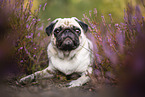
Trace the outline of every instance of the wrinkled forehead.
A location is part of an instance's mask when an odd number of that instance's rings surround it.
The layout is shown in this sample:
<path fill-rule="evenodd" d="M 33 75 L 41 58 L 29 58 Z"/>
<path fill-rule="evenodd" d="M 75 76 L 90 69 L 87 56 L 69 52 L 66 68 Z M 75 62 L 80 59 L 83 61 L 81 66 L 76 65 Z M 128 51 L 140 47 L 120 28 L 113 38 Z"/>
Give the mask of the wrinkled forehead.
<path fill-rule="evenodd" d="M 66 18 L 62 19 L 59 19 L 55 26 L 55 28 L 60 27 L 60 26 L 64 28 L 67 27 L 71 27 L 75 26 L 80 28 L 80 26 L 76 20 L 72 18 Z"/>

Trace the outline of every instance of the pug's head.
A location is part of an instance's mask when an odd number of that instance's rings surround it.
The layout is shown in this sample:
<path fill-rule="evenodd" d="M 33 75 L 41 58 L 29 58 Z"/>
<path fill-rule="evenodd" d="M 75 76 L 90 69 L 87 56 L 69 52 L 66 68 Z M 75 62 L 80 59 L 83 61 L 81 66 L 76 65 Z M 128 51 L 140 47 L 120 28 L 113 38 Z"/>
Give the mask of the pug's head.
<path fill-rule="evenodd" d="M 76 49 L 80 44 L 81 38 L 88 29 L 88 25 L 86 24 L 74 17 L 70 18 L 65 18 L 61 19 L 61 18 L 56 19 L 46 28 L 46 32 L 48 36 L 50 36 L 50 34 L 53 39 L 53 43 L 59 50 L 66 51 L 70 51 Z"/>

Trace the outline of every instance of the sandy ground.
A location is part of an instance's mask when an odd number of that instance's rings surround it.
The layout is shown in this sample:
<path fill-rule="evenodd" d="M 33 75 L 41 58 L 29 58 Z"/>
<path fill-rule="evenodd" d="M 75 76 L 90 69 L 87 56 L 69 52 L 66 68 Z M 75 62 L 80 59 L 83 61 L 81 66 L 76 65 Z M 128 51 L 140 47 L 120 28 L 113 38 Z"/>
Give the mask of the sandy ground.
<path fill-rule="evenodd" d="M 95 97 L 96 93 L 93 89 L 91 83 L 92 82 L 89 82 L 84 85 L 80 87 L 70 88 L 66 87 L 66 84 L 70 82 L 73 79 L 69 80 L 63 79 L 63 80 L 59 78 L 60 79 L 56 78 L 50 79 L 39 80 L 26 85 L 22 85 L 17 83 L 17 78 L 13 78 L 9 77 L 11 78 L 7 78 L 7 80 L 2 81 L 2 83 L 0 85 L 0 97 Z"/>
<path fill-rule="evenodd" d="M 94 83 L 93 85 L 91 81 L 82 86 L 73 88 L 70 88 L 66 87 L 66 84 L 70 82 L 71 80 L 75 80 L 73 79 L 65 79 L 64 76 L 57 76 L 56 78 L 50 79 L 39 80 L 26 85 L 22 85 L 17 83 L 17 80 L 21 78 L 19 77 L 12 77 L 12 75 L 8 75 L 6 80 L 3 80 L 0 84 L 0 97 L 125 97 L 121 95 L 116 91 L 117 90 L 112 88 L 112 87 L 102 91 L 101 89 L 97 89 L 93 87 L 96 87 Z M 96 85 L 98 86 L 97 83 Z"/>

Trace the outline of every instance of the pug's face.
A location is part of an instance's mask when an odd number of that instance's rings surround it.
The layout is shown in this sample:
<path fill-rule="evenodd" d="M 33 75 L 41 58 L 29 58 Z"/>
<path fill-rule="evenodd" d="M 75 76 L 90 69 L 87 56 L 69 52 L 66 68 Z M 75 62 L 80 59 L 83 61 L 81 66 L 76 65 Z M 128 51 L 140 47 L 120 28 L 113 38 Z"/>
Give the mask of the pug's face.
<path fill-rule="evenodd" d="M 55 20 L 46 28 L 46 32 L 48 35 L 49 36 L 52 32 L 52 36 L 54 40 L 52 41 L 54 41 L 54 45 L 56 45 L 56 46 L 59 50 L 66 51 L 70 51 L 76 49 L 80 44 L 80 38 L 83 33 L 87 31 L 88 27 L 87 24 L 84 23 L 76 18 L 72 17 L 74 18 L 66 18 L 62 19 L 60 18 Z"/>
<path fill-rule="evenodd" d="M 58 49 L 66 51 L 70 51 L 75 49 L 79 46 L 80 42 L 79 41 L 79 37 L 81 33 L 81 30 L 77 27 L 74 26 L 70 27 L 64 27 L 63 25 L 59 27 L 54 29 L 54 35 L 56 39 L 56 45 Z"/>

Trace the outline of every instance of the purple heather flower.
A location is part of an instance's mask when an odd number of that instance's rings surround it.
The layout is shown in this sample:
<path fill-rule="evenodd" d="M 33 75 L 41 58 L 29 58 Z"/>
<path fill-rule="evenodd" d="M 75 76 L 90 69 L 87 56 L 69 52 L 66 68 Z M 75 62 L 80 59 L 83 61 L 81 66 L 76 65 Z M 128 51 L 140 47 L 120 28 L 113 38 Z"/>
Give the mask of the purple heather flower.
<path fill-rule="evenodd" d="M 89 27 L 88 26 L 89 31 L 91 31 L 93 30 Z"/>
<path fill-rule="evenodd" d="M 26 28 L 30 27 L 29 26 L 29 24 L 26 24 Z"/>
<path fill-rule="evenodd" d="M 19 61 L 22 63 L 23 63 L 23 60 Z"/>
<path fill-rule="evenodd" d="M 85 14 L 83 14 L 84 18 L 86 19 L 87 18 Z"/>
<path fill-rule="evenodd" d="M 23 47 L 21 47 L 17 50 L 19 51 L 23 49 Z"/>
<path fill-rule="evenodd" d="M 26 36 L 26 38 L 32 38 L 30 36 Z"/>
<path fill-rule="evenodd" d="M 41 7 L 41 5 L 39 5 L 39 10 L 37 11 L 40 11 Z"/>
<path fill-rule="evenodd" d="M 83 15 L 85 19 L 85 14 L 83 14 Z"/>
<path fill-rule="evenodd" d="M 50 21 L 51 18 L 48 18 L 47 21 Z"/>
<path fill-rule="evenodd" d="M 91 18 L 92 11 L 90 9 L 89 14 Z"/>
<path fill-rule="evenodd" d="M 40 37 L 40 31 L 37 36 Z"/>
<path fill-rule="evenodd" d="M 46 2 L 43 7 L 43 11 L 44 11 L 47 4 Z"/>
<path fill-rule="evenodd" d="M 23 49 L 23 47 L 18 48 L 21 49 Z"/>
<path fill-rule="evenodd" d="M 31 33 L 31 38 L 33 35 L 33 33 Z"/>
<path fill-rule="evenodd" d="M 25 37 L 27 38 L 33 38 L 33 33 L 31 33 L 32 34 Z"/>
<path fill-rule="evenodd" d="M 116 28 L 119 24 L 115 24 Z"/>
<path fill-rule="evenodd" d="M 104 16 L 100 16 L 103 18 L 104 18 Z"/>
<path fill-rule="evenodd" d="M 94 8 L 94 14 L 98 15 L 97 14 L 97 10 L 98 9 Z"/>
<path fill-rule="evenodd" d="M 94 29 L 95 26 L 92 24 L 91 23 L 91 27 Z"/>

